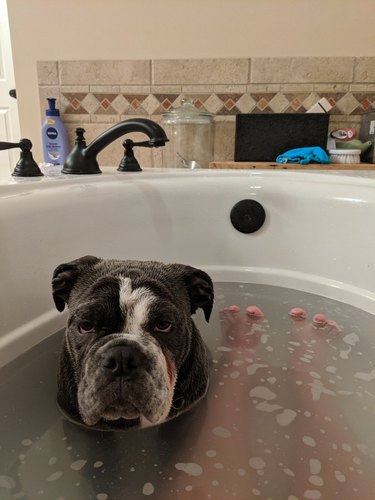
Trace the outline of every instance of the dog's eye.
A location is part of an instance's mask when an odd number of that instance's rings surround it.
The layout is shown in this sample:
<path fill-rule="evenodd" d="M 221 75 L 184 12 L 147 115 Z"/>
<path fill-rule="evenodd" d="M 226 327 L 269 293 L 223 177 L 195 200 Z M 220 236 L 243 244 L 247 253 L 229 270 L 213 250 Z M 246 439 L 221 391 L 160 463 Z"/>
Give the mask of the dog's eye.
<path fill-rule="evenodd" d="M 85 334 L 92 333 L 95 331 L 93 324 L 88 321 L 83 321 L 79 324 L 78 329 L 81 334 Z"/>
<path fill-rule="evenodd" d="M 154 331 L 160 332 L 167 333 L 171 331 L 173 327 L 173 324 L 169 321 L 165 320 L 160 320 L 156 322 L 154 327 Z"/>

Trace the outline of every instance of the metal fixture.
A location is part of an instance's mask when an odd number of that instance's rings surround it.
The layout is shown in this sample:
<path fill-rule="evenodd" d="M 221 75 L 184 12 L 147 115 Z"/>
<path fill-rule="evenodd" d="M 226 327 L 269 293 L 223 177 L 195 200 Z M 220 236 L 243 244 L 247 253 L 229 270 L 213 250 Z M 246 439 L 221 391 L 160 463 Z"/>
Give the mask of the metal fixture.
<path fill-rule="evenodd" d="M 0 150 L 4 150 L 16 148 L 20 148 L 21 150 L 20 158 L 18 161 L 12 174 L 13 176 L 22 177 L 29 177 L 44 176 L 34 159 L 31 151 L 32 147 L 32 143 L 29 139 L 23 138 L 18 143 L 4 142 L 0 142 Z"/>
<path fill-rule="evenodd" d="M 124 151 L 124 156 L 121 161 L 117 170 L 121 172 L 133 172 L 142 171 L 140 166 L 134 155 L 133 148 L 134 146 L 141 147 L 156 147 L 148 141 L 135 142 L 130 139 L 126 139 L 123 143 Z"/>
<path fill-rule="evenodd" d="M 100 174 L 101 171 L 96 157 L 105 147 L 123 135 L 133 132 L 143 132 L 149 137 L 149 141 L 145 141 L 141 143 L 128 143 L 124 142 L 125 152 L 125 156 L 121 162 L 118 170 L 123 171 L 127 171 L 127 162 L 130 166 L 132 172 L 141 170 L 139 164 L 137 169 L 135 162 L 139 163 L 135 160 L 132 148 L 135 144 L 145 147 L 157 147 L 164 146 L 168 139 L 162 127 L 156 123 L 148 119 L 130 119 L 121 122 L 115 125 L 103 133 L 95 139 L 87 146 L 84 136 L 85 129 L 81 128 L 76 128 L 76 142 L 73 149 L 66 159 L 62 171 L 65 174 Z M 134 157 L 126 158 L 127 148 L 129 155 Z"/>

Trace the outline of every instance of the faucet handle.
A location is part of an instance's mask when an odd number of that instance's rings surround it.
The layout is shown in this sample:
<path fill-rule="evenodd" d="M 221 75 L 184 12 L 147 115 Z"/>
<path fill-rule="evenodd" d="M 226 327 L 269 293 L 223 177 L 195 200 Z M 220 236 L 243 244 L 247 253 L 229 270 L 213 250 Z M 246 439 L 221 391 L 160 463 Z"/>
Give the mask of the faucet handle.
<path fill-rule="evenodd" d="M 134 155 L 133 146 L 146 145 L 146 147 L 152 147 L 147 145 L 149 141 L 145 141 L 140 143 L 134 143 L 131 139 L 127 139 L 123 142 L 124 152 L 124 156 L 121 161 L 117 170 L 121 172 L 133 172 L 142 171 L 140 166 Z"/>
<path fill-rule="evenodd" d="M 34 159 L 31 151 L 32 147 L 32 143 L 29 139 L 23 138 L 18 143 L 4 142 L 0 142 L 0 150 L 5 150 L 15 148 L 21 148 L 21 153 L 20 158 L 18 161 L 12 174 L 13 176 L 22 177 L 29 177 L 44 176 Z"/>
<path fill-rule="evenodd" d="M 20 148 L 23 151 L 31 151 L 32 147 L 32 143 L 29 139 L 23 138 L 18 143 L 6 142 L 0 142 L 0 150 L 4 150 L 16 148 Z"/>
<path fill-rule="evenodd" d="M 79 127 L 75 129 L 76 137 L 76 144 L 80 146 L 86 147 L 86 141 L 84 135 L 85 131 L 86 130 L 80 127 Z"/>
<path fill-rule="evenodd" d="M 147 140 L 149 141 L 144 141 L 136 142 L 130 141 L 132 142 L 132 146 L 148 147 L 150 148 L 154 147 L 153 142 L 152 144 L 151 140 Z M 124 142 L 126 142 L 125 140 Z"/>
<path fill-rule="evenodd" d="M 20 147 L 20 143 L 2 142 L 0 142 L 0 150 L 6 150 L 14 148 L 16 148 Z"/>
<path fill-rule="evenodd" d="M 166 138 L 151 138 L 151 139 L 147 141 L 135 142 L 134 141 L 133 146 L 137 146 L 153 148 L 157 148 L 166 145 L 164 144 L 170 140 Z"/>

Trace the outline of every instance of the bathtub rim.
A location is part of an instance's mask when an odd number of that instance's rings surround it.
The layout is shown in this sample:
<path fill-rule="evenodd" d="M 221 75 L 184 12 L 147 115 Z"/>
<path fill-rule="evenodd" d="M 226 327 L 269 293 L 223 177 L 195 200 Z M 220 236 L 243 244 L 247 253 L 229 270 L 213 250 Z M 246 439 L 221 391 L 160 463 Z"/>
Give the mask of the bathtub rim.
<path fill-rule="evenodd" d="M 30 192 L 30 190 L 43 190 L 52 187 L 76 184 L 82 185 L 100 182 L 118 182 L 150 180 L 157 182 L 165 179 L 188 178 L 213 178 L 217 177 L 224 178 L 233 177 L 258 178 L 271 179 L 275 178 L 282 182 L 289 182 L 293 180 L 314 183 L 349 185 L 353 186 L 357 185 L 375 188 L 375 171 L 361 170 L 350 170 L 346 171 L 334 170 L 305 170 L 291 169 L 287 170 L 235 169 L 194 169 L 190 170 L 179 168 L 145 168 L 140 172 L 118 172 L 115 167 L 104 167 L 102 174 L 86 175 L 69 175 L 61 174 L 55 177 L 48 176 L 31 178 L 19 178 L 10 176 L 4 179 L 0 178 L 0 198 L 12 192 Z"/>

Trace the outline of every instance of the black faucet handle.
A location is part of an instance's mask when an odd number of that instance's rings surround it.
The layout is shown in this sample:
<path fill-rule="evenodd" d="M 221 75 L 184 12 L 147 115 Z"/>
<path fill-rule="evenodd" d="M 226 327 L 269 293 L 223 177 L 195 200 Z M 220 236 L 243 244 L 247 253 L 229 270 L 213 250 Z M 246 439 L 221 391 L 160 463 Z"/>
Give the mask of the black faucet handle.
<path fill-rule="evenodd" d="M 32 147 L 32 143 L 29 139 L 23 138 L 18 143 L 4 142 L 0 142 L 0 150 L 5 150 L 15 148 L 21 148 L 21 153 L 20 158 L 12 174 L 14 176 L 25 177 L 29 177 L 44 176 L 40 169 L 38 165 L 35 161 L 31 152 Z"/>
<path fill-rule="evenodd" d="M 85 130 L 85 129 L 79 127 L 75 129 L 76 137 L 76 144 L 86 147 L 86 141 L 84 136 Z"/>
<path fill-rule="evenodd" d="M 137 160 L 134 155 L 133 148 L 134 146 L 138 146 L 143 145 L 146 147 L 152 147 L 148 145 L 148 141 L 138 143 L 134 143 L 131 139 L 127 139 L 123 142 L 124 152 L 124 156 L 119 165 L 117 170 L 121 172 L 138 172 L 142 170 Z"/>
<path fill-rule="evenodd" d="M 78 127 L 78 129 L 77 127 L 75 131 L 76 133 L 76 138 L 79 139 L 85 139 L 84 137 L 85 129 L 84 129 L 80 127 Z"/>
<path fill-rule="evenodd" d="M 165 146 L 165 143 L 169 141 L 169 139 L 165 138 L 151 138 L 151 139 L 147 141 L 133 142 L 133 146 L 147 147 L 150 148 Z"/>
<path fill-rule="evenodd" d="M 14 148 L 20 147 L 20 143 L 2 142 L 4 141 L 0 142 L 0 150 L 6 150 Z"/>
<path fill-rule="evenodd" d="M 19 148 L 23 151 L 30 151 L 32 147 L 32 142 L 28 139 L 21 139 L 18 143 L 6 142 L 0 142 L 0 150 L 6 150 L 15 148 Z"/>
<path fill-rule="evenodd" d="M 143 147 L 147 147 L 151 148 L 154 147 L 152 142 L 150 141 L 152 140 L 144 141 L 134 142 L 130 140 L 127 140 L 132 142 L 132 147 L 135 146 Z M 125 148 L 125 144 L 127 141 L 124 141 L 123 145 Z"/>
<path fill-rule="evenodd" d="M 20 143 L 4 142 L 0 142 L 0 150 L 6 150 L 20 147 Z"/>

